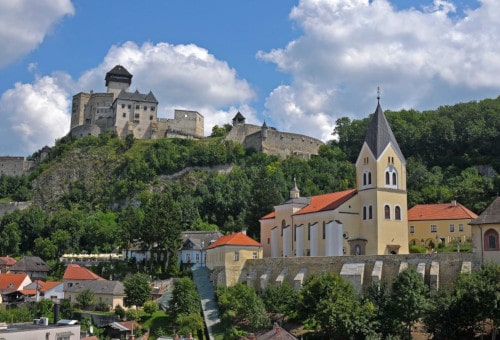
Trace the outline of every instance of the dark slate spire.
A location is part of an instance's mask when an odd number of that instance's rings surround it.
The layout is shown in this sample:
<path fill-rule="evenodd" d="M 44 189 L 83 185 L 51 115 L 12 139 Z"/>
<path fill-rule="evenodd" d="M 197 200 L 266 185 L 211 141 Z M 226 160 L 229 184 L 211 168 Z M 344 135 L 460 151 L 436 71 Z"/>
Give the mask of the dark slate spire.
<path fill-rule="evenodd" d="M 129 85 L 131 84 L 131 80 L 133 76 L 124 67 L 120 65 L 116 65 L 115 67 L 106 74 L 105 81 L 106 81 L 105 86 L 108 86 L 109 81 L 119 82 L 123 83 L 127 83 Z"/>
<path fill-rule="evenodd" d="M 377 98 L 378 102 L 377 107 L 374 114 L 365 137 L 365 141 L 370 149 L 377 159 L 378 159 L 381 154 L 390 142 L 391 143 L 396 153 L 403 163 L 405 163 L 405 159 L 394 136 L 389 124 L 381 108 L 380 103 L 380 98 L 379 94 Z"/>

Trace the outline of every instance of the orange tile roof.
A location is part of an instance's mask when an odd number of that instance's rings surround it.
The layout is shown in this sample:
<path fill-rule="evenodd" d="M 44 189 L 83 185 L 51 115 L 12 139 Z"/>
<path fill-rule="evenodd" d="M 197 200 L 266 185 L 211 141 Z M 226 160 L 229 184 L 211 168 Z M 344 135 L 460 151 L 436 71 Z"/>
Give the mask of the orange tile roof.
<path fill-rule="evenodd" d="M 324 194 L 320 195 L 312 196 L 310 204 L 298 211 L 295 215 L 300 215 L 309 213 L 313 213 L 322 211 L 333 210 L 352 197 L 357 193 L 356 189 L 347 190 L 338 192 Z"/>
<path fill-rule="evenodd" d="M 471 211 L 459 203 L 454 204 L 452 203 L 443 203 L 439 204 L 434 204 L 416 205 L 408 210 L 408 221 L 438 220 L 466 219 L 472 219 L 477 218 L 477 214 Z"/>
<path fill-rule="evenodd" d="M 82 267 L 76 264 L 68 264 L 65 272 L 63 278 L 63 280 L 105 280 L 105 279 L 99 276 L 88 269 L 84 267 Z"/>
<path fill-rule="evenodd" d="M 63 282 L 55 281 L 47 281 L 47 282 L 39 280 L 36 280 L 22 288 L 26 289 L 21 290 L 21 293 L 25 295 L 36 295 L 36 291 L 37 291 L 36 285 L 40 286 L 38 288 L 39 292 L 44 293 L 62 283 Z M 27 287 L 31 287 L 30 288 L 26 288 Z"/>
<path fill-rule="evenodd" d="M 261 217 L 261 219 L 268 219 L 275 218 L 276 214 L 275 215 L 275 211 L 273 211 Z"/>
<path fill-rule="evenodd" d="M 207 248 L 209 249 L 216 248 L 216 247 L 228 245 L 241 246 L 261 246 L 261 244 L 248 236 L 242 232 L 239 232 L 228 235 L 223 236 L 218 239 Z"/>
<path fill-rule="evenodd" d="M 25 273 L 15 273 L 17 274 L 9 273 L 3 273 L 5 274 L 0 274 L 0 290 L 6 290 L 13 291 L 22 289 L 21 285 L 28 275 Z"/>
<path fill-rule="evenodd" d="M 14 265 L 17 261 L 13 258 L 9 257 L 0 257 L 0 264 L 7 265 L 5 266 L 10 266 Z"/>

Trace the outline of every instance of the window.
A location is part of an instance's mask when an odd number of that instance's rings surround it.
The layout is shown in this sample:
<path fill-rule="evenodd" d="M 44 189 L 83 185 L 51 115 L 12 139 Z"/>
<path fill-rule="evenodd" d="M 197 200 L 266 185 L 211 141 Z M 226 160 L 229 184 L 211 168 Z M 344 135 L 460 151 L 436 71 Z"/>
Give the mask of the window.
<path fill-rule="evenodd" d="M 464 230 L 464 225 L 463 224 L 459 224 L 459 232 L 463 232 Z"/>
<path fill-rule="evenodd" d="M 363 206 L 363 220 L 366 220 L 367 218 L 367 210 L 366 206 Z"/>
<path fill-rule="evenodd" d="M 432 224 L 431 223 L 430 228 L 431 233 L 437 233 L 437 226 L 438 225 Z"/>
<path fill-rule="evenodd" d="M 322 229 L 322 238 L 325 239 L 326 237 L 326 227 L 325 222 L 323 222 Z"/>
<path fill-rule="evenodd" d="M 153 120 L 154 117 L 152 116 L 154 115 L 150 115 L 150 120 Z"/>
<path fill-rule="evenodd" d="M 386 186 L 389 186 L 393 188 L 397 188 L 398 182 L 396 169 L 392 166 L 389 166 L 385 171 L 385 182 Z"/>
<path fill-rule="evenodd" d="M 135 114 L 134 116 L 137 120 L 140 116 L 139 114 Z"/>
<path fill-rule="evenodd" d="M 385 205 L 384 208 L 384 216 L 386 220 L 389 220 L 391 218 L 390 209 L 389 205 Z"/>
<path fill-rule="evenodd" d="M 125 108 L 125 104 L 121 104 L 121 108 L 124 109 Z"/>
<path fill-rule="evenodd" d="M 450 232 L 454 232 L 455 230 L 455 225 L 454 224 L 450 224 L 449 226 L 449 230 Z"/>
<path fill-rule="evenodd" d="M 267 238 L 267 244 L 270 244 L 270 238 Z"/>
<path fill-rule="evenodd" d="M 257 253 L 255 250 L 253 253 L 253 259 L 257 259 Z"/>
<path fill-rule="evenodd" d="M 364 173 L 363 176 L 363 185 L 367 185 L 367 173 Z"/>
<path fill-rule="evenodd" d="M 389 172 L 386 172 L 385 175 L 386 181 L 386 185 L 390 185 L 390 176 Z"/>
<path fill-rule="evenodd" d="M 368 172 L 368 184 L 371 184 L 371 172 Z"/>
<path fill-rule="evenodd" d="M 395 209 L 395 220 L 401 220 L 401 208 L 398 206 L 396 206 Z"/>
<path fill-rule="evenodd" d="M 363 173 L 363 186 L 370 185 L 371 183 L 371 172 L 369 171 L 367 171 Z"/>
<path fill-rule="evenodd" d="M 143 106 L 143 109 L 146 110 L 147 110 L 147 106 Z"/>
<path fill-rule="evenodd" d="M 126 117 L 126 113 L 124 111 L 122 115 L 123 117 L 124 119 Z"/>
<path fill-rule="evenodd" d="M 415 226 L 410 226 L 410 230 L 409 230 L 411 234 L 415 233 Z"/>
<path fill-rule="evenodd" d="M 484 234 L 484 250 L 487 251 L 496 251 L 500 250 L 499 241 L 499 235 L 497 231 L 493 229 L 488 229 Z"/>
<path fill-rule="evenodd" d="M 150 109 L 151 111 L 155 111 L 155 107 L 153 106 L 151 106 Z"/>
<path fill-rule="evenodd" d="M 129 109 L 131 109 L 131 104 L 128 104 L 127 107 Z"/>
<path fill-rule="evenodd" d="M 397 177 L 395 172 L 393 172 L 392 175 L 392 185 L 396 186 L 397 184 Z"/>
<path fill-rule="evenodd" d="M 369 207 L 369 209 L 368 218 L 371 219 L 373 218 L 372 210 L 373 211 L 371 204 Z"/>
<path fill-rule="evenodd" d="M 135 108 L 136 109 L 140 109 L 140 105 L 136 105 Z"/>
<path fill-rule="evenodd" d="M 239 252 L 237 251 L 235 252 L 234 253 L 234 261 L 239 261 Z"/>
<path fill-rule="evenodd" d="M 312 225 L 308 224 L 308 240 L 310 240 L 311 230 L 311 226 Z"/>

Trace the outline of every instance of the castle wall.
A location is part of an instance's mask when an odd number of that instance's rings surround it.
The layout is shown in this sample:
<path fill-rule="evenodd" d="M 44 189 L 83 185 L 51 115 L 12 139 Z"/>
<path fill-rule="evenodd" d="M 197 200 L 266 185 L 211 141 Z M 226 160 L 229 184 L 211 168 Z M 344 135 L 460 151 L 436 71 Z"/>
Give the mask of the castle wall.
<path fill-rule="evenodd" d="M 28 173 L 35 165 L 35 162 L 31 161 L 26 161 L 23 157 L 9 156 L 0 157 L 0 175 L 4 174 L 10 176 L 21 176 Z"/>
<path fill-rule="evenodd" d="M 362 256 L 303 257 L 291 257 L 250 259 L 246 261 L 242 271 L 237 273 L 226 271 L 224 279 L 219 281 L 247 283 L 258 291 L 264 291 L 263 286 L 285 282 L 295 288 L 298 275 L 305 280 L 313 274 L 317 275 L 328 272 L 336 274 L 340 274 L 345 265 L 362 264 L 363 272 L 361 276 L 360 288 L 363 292 L 371 285 L 374 279 L 384 282 L 390 286 L 402 268 L 408 267 L 422 270 L 425 283 L 430 286 L 437 278 L 431 272 L 431 267 L 434 263 L 434 272 L 437 263 L 438 271 L 437 277 L 439 284 L 439 289 L 448 289 L 459 279 L 464 264 L 471 264 L 475 269 L 479 265 L 473 261 L 473 253 L 435 253 L 428 254 L 384 255 Z M 217 276 L 221 271 L 213 271 L 212 276 L 213 282 L 219 282 Z M 380 271 L 381 267 L 380 279 L 372 274 L 375 272 Z M 234 277 L 226 277 L 231 274 Z"/>
<path fill-rule="evenodd" d="M 248 124 L 237 124 L 233 126 L 231 130 L 227 135 L 225 139 L 237 142 L 244 144 L 245 140 L 246 137 L 260 131 L 261 127 L 256 125 Z M 255 150 L 260 150 L 260 147 L 259 148 Z"/>
<path fill-rule="evenodd" d="M 199 113 L 195 111 L 181 110 L 175 110 L 173 119 L 158 118 L 157 123 L 157 137 L 167 137 L 192 138 L 204 138 L 204 117 Z"/>
<path fill-rule="evenodd" d="M 2 218 L 5 214 L 10 213 L 16 210 L 24 210 L 30 207 L 31 206 L 31 202 L 0 202 L 0 218 Z"/>
<path fill-rule="evenodd" d="M 69 135 L 72 137 L 77 138 L 81 138 L 92 135 L 93 136 L 98 137 L 101 132 L 101 128 L 96 125 L 89 124 L 85 125 L 80 125 L 75 127 L 70 130 Z"/>

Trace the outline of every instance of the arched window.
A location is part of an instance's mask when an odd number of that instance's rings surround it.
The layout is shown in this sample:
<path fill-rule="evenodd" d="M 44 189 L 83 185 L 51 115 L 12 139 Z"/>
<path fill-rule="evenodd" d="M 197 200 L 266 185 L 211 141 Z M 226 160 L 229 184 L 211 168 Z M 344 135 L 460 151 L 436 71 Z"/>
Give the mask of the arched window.
<path fill-rule="evenodd" d="M 363 185 L 364 187 L 367 183 L 367 173 L 363 173 Z"/>
<path fill-rule="evenodd" d="M 386 171 L 385 175 L 386 185 L 390 185 L 390 175 L 388 171 Z"/>
<path fill-rule="evenodd" d="M 498 251 L 500 250 L 499 239 L 499 235 L 497 231 L 493 229 L 488 229 L 484 234 L 484 250 L 487 251 Z"/>
<path fill-rule="evenodd" d="M 368 184 L 371 184 L 371 172 L 368 172 Z"/>
<path fill-rule="evenodd" d="M 371 219 L 373 218 L 372 210 L 373 210 L 371 205 L 370 204 L 369 209 L 368 218 Z"/>
<path fill-rule="evenodd" d="M 396 206 L 395 209 L 395 220 L 401 220 L 401 208 L 398 206 Z"/>
<path fill-rule="evenodd" d="M 385 219 L 389 220 L 391 218 L 390 209 L 389 205 L 385 205 L 384 208 L 384 213 Z"/>
<path fill-rule="evenodd" d="M 397 186 L 397 179 L 396 172 L 393 172 L 392 175 L 392 185 Z"/>
<path fill-rule="evenodd" d="M 366 220 L 367 218 L 367 211 L 366 206 L 363 206 L 363 220 Z"/>
<path fill-rule="evenodd" d="M 385 171 L 385 183 L 386 187 L 390 187 L 396 189 L 398 184 L 398 175 L 396 170 L 393 166 L 389 166 Z"/>

